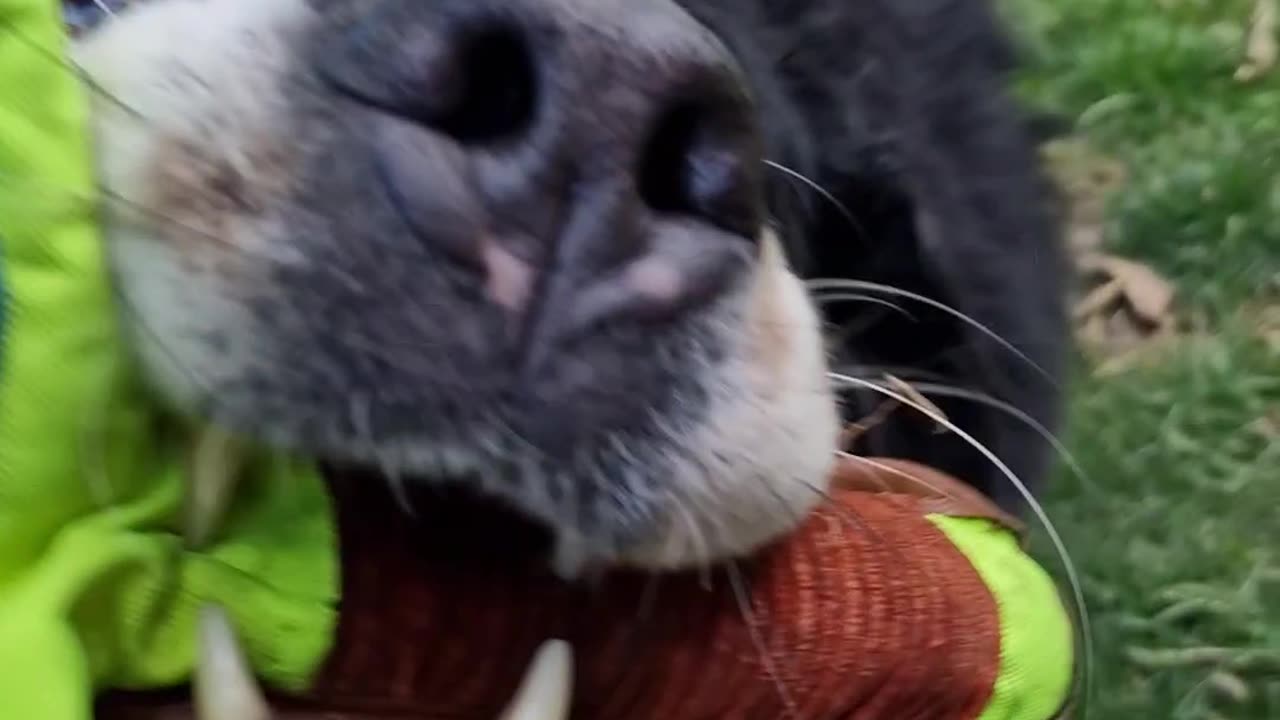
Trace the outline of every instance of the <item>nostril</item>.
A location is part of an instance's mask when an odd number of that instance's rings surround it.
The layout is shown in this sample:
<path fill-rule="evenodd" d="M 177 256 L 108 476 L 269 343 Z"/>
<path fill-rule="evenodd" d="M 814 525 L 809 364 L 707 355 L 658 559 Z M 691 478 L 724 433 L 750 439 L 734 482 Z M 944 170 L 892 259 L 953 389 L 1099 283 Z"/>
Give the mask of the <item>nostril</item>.
<path fill-rule="evenodd" d="M 464 143 L 482 143 L 498 140 L 518 134 L 532 123 L 537 100 L 537 76 L 531 50 L 521 32 L 515 27 L 497 26 L 462 31 L 457 41 L 455 61 L 443 65 L 439 70 L 456 74 L 439 85 L 448 88 L 447 97 L 441 99 L 433 116 L 421 119 L 436 129 Z"/>
<path fill-rule="evenodd" d="M 761 220 L 756 151 L 751 128 L 733 118 L 734 112 L 716 108 L 705 102 L 685 102 L 673 106 L 660 117 L 640 159 L 638 174 L 639 193 L 647 205 L 661 213 L 699 217 L 736 234 L 753 237 Z"/>
<path fill-rule="evenodd" d="M 337 52 L 320 60 L 319 77 L 327 87 L 358 102 L 424 126 L 469 145 L 491 142 L 518 135 L 532 124 L 538 100 L 538 76 L 534 53 L 520 27 L 494 18 L 470 18 L 454 22 L 416 23 L 380 17 L 377 22 L 345 29 Z"/>

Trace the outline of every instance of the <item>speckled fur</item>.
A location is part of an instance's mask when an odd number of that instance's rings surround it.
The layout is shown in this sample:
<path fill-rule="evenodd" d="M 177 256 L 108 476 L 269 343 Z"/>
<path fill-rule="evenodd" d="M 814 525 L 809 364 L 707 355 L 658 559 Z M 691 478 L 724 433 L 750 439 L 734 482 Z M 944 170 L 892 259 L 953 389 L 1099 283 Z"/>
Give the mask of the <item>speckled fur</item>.
<path fill-rule="evenodd" d="M 114 207 L 107 221 L 125 317 L 155 384 L 176 406 L 268 441 L 334 459 L 380 465 L 392 473 L 470 483 L 519 507 L 557 532 L 567 562 L 687 565 L 747 551 L 786 530 L 820 500 L 838 431 L 836 402 L 825 377 L 829 361 L 911 366 L 998 396 L 1052 426 L 1059 401 L 1054 385 L 1009 352 L 950 318 L 911 307 L 915 321 L 888 315 L 826 352 L 820 320 L 797 275 L 866 279 L 898 285 L 952 304 L 1015 344 L 1053 377 L 1060 373 L 1063 330 L 1056 245 L 1030 143 L 1001 85 L 1009 57 L 984 4 L 975 0 L 786 1 L 644 0 L 658 23 L 696 20 L 731 52 L 755 100 L 766 156 L 821 183 L 858 217 L 857 228 L 819 197 L 777 173 L 767 183 L 770 220 L 738 247 L 724 246 L 725 285 L 713 298 L 658 325 L 614 326 L 540 353 L 533 379 L 513 372 L 504 315 L 408 233 L 386 198 L 370 189 L 369 113 L 327 93 L 315 70 L 331 60 L 334 27 L 389 3 L 323 0 L 157 0 L 130 10 L 83 40 L 76 53 L 100 86 L 135 112 L 104 101 L 95 112 L 103 184 L 145 209 Z M 1008 488 L 954 438 L 933 435 L 931 425 L 900 416 L 865 439 L 877 450 L 934 463 L 1008 502 Z M 1045 445 L 1015 421 L 985 408 L 939 401 L 949 414 L 1031 481 L 1045 472 Z M 633 0 L 602 0 L 580 8 L 625 40 L 651 46 L 671 35 L 608 24 Z M 563 209 L 553 199 L 526 206 L 516 224 L 533 233 Z M 867 317 L 869 309 L 844 305 L 827 309 L 831 327 Z M 445 150 L 434 161 L 462 162 Z M 670 232 L 708 233 L 674 224 Z"/>

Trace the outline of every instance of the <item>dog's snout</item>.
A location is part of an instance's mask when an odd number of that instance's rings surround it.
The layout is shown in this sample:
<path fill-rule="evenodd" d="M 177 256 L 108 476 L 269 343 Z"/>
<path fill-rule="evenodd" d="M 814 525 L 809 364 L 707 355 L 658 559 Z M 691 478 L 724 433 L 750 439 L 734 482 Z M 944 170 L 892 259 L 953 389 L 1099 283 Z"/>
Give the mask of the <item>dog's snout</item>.
<path fill-rule="evenodd" d="M 113 289 L 129 301 L 120 328 L 146 385 L 170 411 L 286 453 L 337 466 L 381 468 L 398 492 L 425 482 L 487 497 L 551 530 L 558 569 L 682 569 L 747 555 L 786 531 L 818 501 L 839 427 L 818 308 L 785 260 L 784 247 L 804 241 L 802 215 L 787 213 L 765 228 L 759 122 L 770 130 L 820 122 L 787 103 L 785 78 L 772 76 L 767 63 L 792 38 L 751 24 L 766 15 L 726 0 L 158 0 L 136 3 L 69 49 L 94 86 L 95 184 L 130 205 L 104 204 L 101 222 Z M 811 137 L 768 132 L 770 153 L 802 168 Z"/>
<path fill-rule="evenodd" d="M 324 66 L 334 87 L 372 110 L 369 134 L 385 183 L 422 241 L 484 276 L 483 285 L 494 302 L 524 316 L 532 305 L 554 302 L 558 285 L 568 282 L 576 299 L 557 316 L 591 322 L 626 309 L 646 314 L 668 312 L 721 287 L 762 225 L 761 149 L 751 101 L 730 54 L 709 31 L 668 0 L 439 0 L 386 4 L 343 29 L 338 42 L 344 50 Z"/>

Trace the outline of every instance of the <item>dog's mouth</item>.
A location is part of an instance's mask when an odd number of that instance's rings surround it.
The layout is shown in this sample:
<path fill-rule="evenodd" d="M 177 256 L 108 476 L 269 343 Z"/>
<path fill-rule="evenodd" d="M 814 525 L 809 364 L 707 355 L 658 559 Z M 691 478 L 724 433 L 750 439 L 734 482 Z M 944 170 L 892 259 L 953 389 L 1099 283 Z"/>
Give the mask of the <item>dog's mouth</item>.
<path fill-rule="evenodd" d="M 231 622 L 219 606 L 205 606 L 199 615 L 197 664 L 193 679 L 194 706 L 198 720 L 270 720 L 274 715 L 250 669 Z M 196 432 L 187 480 L 183 532 L 185 544 L 199 549 L 216 539 L 233 502 L 248 450 L 239 440 L 217 428 L 205 427 Z M 449 527 L 461 531 L 469 554 L 485 556 L 485 545 L 501 544 L 501 554 L 510 555 L 512 534 L 522 538 L 516 545 L 530 555 L 546 554 L 550 539 L 536 527 L 506 509 L 466 493 L 447 491 L 430 505 L 438 510 L 437 519 L 454 518 Z M 565 720 L 569 715 L 569 702 L 572 695 L 573 654 L 570 646 L 560 639 L 548 638 L 537 651 L 500 720 Z M 476 525 L 458 517 L 474 517 L 477 509 L 486 522 Z M 502 540 L 495 540 L 491 529 L 501 522 Z"/>

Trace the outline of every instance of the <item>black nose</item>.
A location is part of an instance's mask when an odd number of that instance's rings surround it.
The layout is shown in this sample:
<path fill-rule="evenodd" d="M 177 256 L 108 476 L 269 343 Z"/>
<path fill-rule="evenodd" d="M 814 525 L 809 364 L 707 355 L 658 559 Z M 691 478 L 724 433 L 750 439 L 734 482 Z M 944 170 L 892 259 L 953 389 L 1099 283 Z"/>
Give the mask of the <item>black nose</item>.
<path fill-rule="evenodd" d="M 338 22 L 321 62 L 330 85 L 371 112 L 368 133 L 383 182 L 423 241 L 485 274 L 493 299 L 523 313 L 534 297 L 555 303 L 559 283 L 577 288 L 561 315 L 590 321 L 621 310 L 670 312 L 688 301 L 709 296 L 739 267 L 762 223 L 760 142 L 752 103 L 730 54 L 712 33 L 669 0 L 395 0 L 378 4 L 357 19 Z"/>

